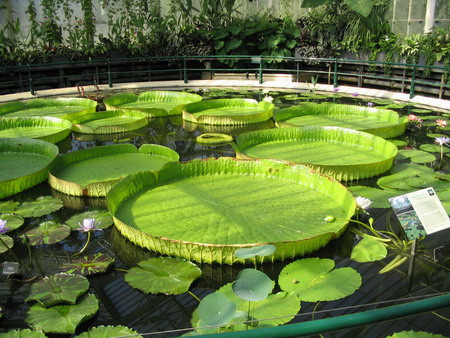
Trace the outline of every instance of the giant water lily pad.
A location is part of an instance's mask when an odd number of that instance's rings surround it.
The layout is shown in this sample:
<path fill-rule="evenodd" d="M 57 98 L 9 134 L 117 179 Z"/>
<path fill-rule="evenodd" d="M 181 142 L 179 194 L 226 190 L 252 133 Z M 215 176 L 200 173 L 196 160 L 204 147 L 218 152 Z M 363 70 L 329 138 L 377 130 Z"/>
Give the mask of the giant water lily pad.
<path fill-rule="evenodd" d="M 70 133 L 72 126 L 71 122 L 63 119 L 52 117 L 10 117 L 8 118 L 0 118 L 0 137 L 3 138 L 17 138 L 15 137 L 37 139 L 53 143 L 59 142 L 65 139 Z"/>
<path fill-rule="evenodd" d="M 334 126 L 348 128 L 363 131 L 385 138 L 393 138 L 402 135 L 405 131 L 407 120 L 400 118 L 396 112 L 391 110 L 332 103 L 319 103 L 305 102 L 298 105 L 276 111 L 274 117 L 279 126 Z"/>
<path fill-rule="evenodd" d="M 100 338 L 121 337 L 131 337 L 142 338 L 143 336 L 136 331 L 124 326 L 119 325 L 115 326 L 105 326 L 101 326 L 95 327 L 86 332 L 84 332 L 76 336 L 78 338 Z"/>
<path fill-rule="evenodd" d="M 79 298 L 75 305 L 57 305 L 47 308 L 37 303 L 30 307 L 27 314 L 26 320 L 31 327 L 47 333 L 62 333 L 73 334 L 80 323 L 92 317 L 97 312 L 99 307 L 97 298 L 90 293 Z"/>
<path fill-rule="evenodd" d="M 152 258 L 138 263 L 138 267 L 134 267 L 129 270 L 125 276 L 125 280 L 133 287 L 147 293 L 156 293 L 179 294 L 186 292 L 189 288 L 192 282 L 201 275 L 201 270 L 194 264 L 185 260 L 167 257 L 162 257 L 158 258 Z"/>
<path fill-rule="evenodd" d="M 183 120 L 193 123 L 215 125 L 238 125 L 256 123 L 265 121 L 271 118 L 273 115 L 274 104 L 264 101 L 258 103 L 256 100 L 250 99 L 216 99 L 192 103 L 187 105 L 182 108 L 183 112 Z"/>
<path fill-rule="evenodd" d="M 219 329 L 223 332 L 232 331 L 240 331 L 248 329 L 269 327 L 281 325 L 290 321 L 300 311 L 300 300 L 294 293 L 280 292 L 275 294 L 271 294 L 265 299 L 261 301 L 256 301 L 251 303 L 251 312 L 248 318 L 248 313 L 249 301 L 242 299 L 233 292 L 232 282 L 221 287 L 217 292 L 225 295 L 229 301 L 236 304 L 236 312 L 245 314 L 244 318 L 235 317 L 229 322 L 230 326 Z M 199 320 L 198 307 L 193 314 L 191 322 L 194 328 L 204 324 Z M 241 322 L 251 320 L 250 326 L 242 323 L 231 325 L 230 323 L 236 323 Z"/>
<path fill-rule="evenodd" d="M 30 289 L 30 293 L 26 300 L 27 301 L 38 301 L 42 306 L 47 307 L 62 303 L 75 304 L 78 297 L 85 293 L 89 287 L 89 282 L 86 278 L 82 276 L 63 273 L 45 277 L 36 283 L 32 284 Z"/>
<path fill-rule="evenodd" d="M 96 112 L 97 102 L 89 99 L 79 98 L 60 98 L 56 99 L 35 99 L 24 102 L 13 102 L 0 105 L 0 117 L 11 117 L 50 116 L 69 120 L 83 114 Z"/>
<path fill-rule="evenodd" d="M 54 198 L 51 196 L 41 196 L 35 200 L 22 203 L 19 207 L 16 208 L 15 213 L 23 217 L 38 217 L 50 214 L 55 211 L 60 210 L 63 206 L 62 201 L 58 198 Z"/>
<path fill-rule="evenodd" d="M 71 216 L 65 223 L 73 230 L 77 230 L 80 228 L 80 224 L 83 224 L 83 219 L 95 219 L 96 229 L 101 230 L 105 229 L 112 225 L 113 223 L 112 215 L 106 210 L 90 210 Z"/>
<path fill-rule="evenodd" d="M 148 118 L 146 114 L 138 111 L 104 111 L 80 116 L 72 120 L 73 124 L 72 130 L 79 133 L 86 134 L 108 134 L 121 133 L 138 129 L 144 127 L 148 124 Z"/>
<path fill-rule="evenodd" d="M 53 244 L 58 242 L 64 239 L 69 235 L 71 230 L 69 226 L 60 224 L 56 222 L 52 221 L 46 221 L 41 223 L 38 227 L 25 232 L 25 234 L 29 240 L 29 245 L 36 246 L 46 244 Z"/>
<path fill-rule="evenodd" d="M 108 190 L 116 183 L 128 174 L 143 170 L 158 171 L 167 163 L 173 161 L 178 161 L 179 155 L 171 149 L 163 146 L 151 144 L 144 144 L 138 150 L 134 145 L 128 144 L 120 144 L 103 146 L 72 152 L 59 157 L 49 175 L 49 183 L 54 189 L 70 195 L 81 196 L 105 196 Z"/>
<path fill-rule="evenodd" d="M 108 110 L 135 110 L 143 112 L 151 116 L 162 116 L 181 115 L 181 107 L 189 103 L 201 101 L 202 97 L 198 95 L 184 92 L 168 91 L 149 91 L 138 95 L 131 93 L 125 93 L 112 96 L 104 99 L 104 102 Z"/>
<path fill-rule="evenodd" d="M 352 294 L 361 286 L 362 279 L 357 271 L 349 267 L 333 269 L 335 265 L 334 261 L 330 259 L 310 258 L 301 259 L 287 265 L 281 272 L 279 276 L 278 282 L 282 290 L 295 292 L 301 300 L 311 302 L 336 300 Z"/>
<path fill-rule="evenodd" d="M 10 196 L 32 187 L 45 180 L 48 175 L 48 168 L 51 163 L 59 152 L 58 147 L 48 142 L 39 140 L 35 140 L 27 138 L 0 138 L 0 198 Z"/>
<path fill-rule="evenodd" d="M 115 225 L 122 234 L 136 244 L 164 254 L 202 262 L 216 262 L 230 264 L 240 260 L 233 255 L 237 249 L 272 244 L 277 248 L 270 256 L 258 257 L 261 261 L 280 260 L 295 257 L 318 249 L 343 232 L 350 217 L 355 212 L 355 201 L 350 192 L 338 182 L 330 178 L 316 173 L 304 166 L 266 160 L 256 161 L 239 160 L 228 158 L 203 160 L 194 160 L 187 163 L 170 163 L 156 175 L 150 172 L 132 174 L 112 188 L 107 197 L 109 210 L 113 213 Z M 329 224 L 323 220 L 328 214 L 341 218 Z"/>
<path fill-rule="evenodd" d="M 108 255 L 101 253 L 97 253 L 93 255 L 84 256 L 73 260 L 71 262 L 63 263 L 61 267 L 61 270 L 67 273 L 80 275 L 85 276 L 105 272 L 111 265 L 115 260 L 114 258 Z"/>
<path fill-rule="evenodd" d="M 41 331 L 35 331 L 28 329 L 24 329 L 20 330 L 12 330 L 7 332 L 1 333 L 0 332 L 0 337 L 3 338 L 43 338 L 48 337 Z"/>
<path fill-rule="evenodd" d="M 305 127 L 301 128 L 287 128 L 263 130 L 241 134 L 237 139 L 237 158 L 263 158 L 281 160 L 308 165 L 317 170 L 345 181 L 370 177 L 378 175 L 386 171 L 391 167 L 398 150 L 393 144 L 379 137 L 354 130 L 336 127 Z"/>

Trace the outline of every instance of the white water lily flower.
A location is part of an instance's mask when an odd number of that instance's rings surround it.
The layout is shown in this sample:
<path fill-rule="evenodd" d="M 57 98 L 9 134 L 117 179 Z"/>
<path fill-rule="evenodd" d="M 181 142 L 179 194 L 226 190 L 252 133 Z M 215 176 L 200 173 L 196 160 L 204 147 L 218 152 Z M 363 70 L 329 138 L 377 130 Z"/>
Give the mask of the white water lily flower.
<path fill-rule="evenodd" d="M 262 100 L 270 103 L 274 102 L 273 101 L 273 97 L 269 96 L 266 97 Z"/>
<path fill-rule="evenodd" d="M 7 227 L 6 228 L 7 220 L 0 219 L 0 234 L 4 234 L 5 233 L 9 230 L 11 229 Z"/>
<path fill-rule="evenodd" d="M 359 196 L 357 197 L 356 198 L 356 203 L 358 208 L 365 210 L 369 208 L 372 203 L 373 202 L 369 199 L 364 197 Z"/>
<path fill-rule="evenodd" d="M 82 225 L 79 221 L 78 224 L 81 227 L 78 229 L 79 231 L 88 232 L 94 230 L 100 230 L 102 229 L 97 229 L 95 228 L 101 224 L 101 222 L 96 223 L 95 219 L 93 218 L 85 218 L 87 219 L 83 219 L 83 223 Z"/>
<path fill-rule="evenodd" d="M 262 90 L 263 95 L 264 94 L 268 94 L 270 91 L 270 90 L 265 88 L 265 89 Z"/>
<path fill-rule="evenodd" d="M 440 144 L 438 145 L 442 146 L 446 144 L 450 141 L 450 138 L 444 136 L 442 137 L 436 137 L 435 139 L 435 143 Z"/>

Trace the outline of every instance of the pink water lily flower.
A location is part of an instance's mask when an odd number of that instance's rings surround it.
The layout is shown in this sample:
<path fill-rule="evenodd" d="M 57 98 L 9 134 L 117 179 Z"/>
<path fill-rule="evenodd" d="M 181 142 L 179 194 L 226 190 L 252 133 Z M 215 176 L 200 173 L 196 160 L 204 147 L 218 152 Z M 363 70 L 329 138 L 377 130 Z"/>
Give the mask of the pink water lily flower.
<path fill-rule="evenodd" d="M 409 114 L 411 115 L 408 115 L 408 120 L 411 121 L 417 121 L 418 119 L 419 118 L 415 115 L 413 114 Z"/>
<path fill-rule="evenodd" d="M 375 103 L 374 105 L 374 102 L 368 102 L 367 105 L 369 107 L 374 107 Z"/>
<path fill-rule="evenodd" d="M 94 230 L 102 230 L 96 228 L 102 223 L 100 222 L 96 223 L 96 220 L 92 218 L 85 218 L 87 219 L 83 219 L 83 223 L 78 222 L 78 224 L 80 227 L 80 228 L 76 230 L 80 231 L 87 232 Z"/>
<path fill-rule="evenodd" d="M 354 97 L 357 97 L 359 94 L 356 92 L 352 93 L 353 98 Z"/>
<path fill-rule="evenodd" d="M 447 126 L 448 125 L 447 121 L 442 119 L 440 119 L 436 120 L 436 122 L 437 126 L 443 128 Z"/>

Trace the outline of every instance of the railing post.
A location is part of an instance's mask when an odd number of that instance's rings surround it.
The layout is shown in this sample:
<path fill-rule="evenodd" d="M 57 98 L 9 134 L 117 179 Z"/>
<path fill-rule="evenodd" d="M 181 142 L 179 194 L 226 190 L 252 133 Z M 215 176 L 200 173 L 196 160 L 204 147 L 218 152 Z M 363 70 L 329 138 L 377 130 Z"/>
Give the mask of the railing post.
<path fill-rule="evenodd" d="M 337 60 L 335 57 L 334 61 L 334 65 L 333 80 L 333 86 L 334 88 L 338 87 L 338 69 Z"/>
<path fill-rule="evenodd" d="M 32 66 L 28 65 L 28 72 L 29 84 L 29 88 L 31 95 L 35 96 L 35 92 L 33 86 L 33 81 L 31 73 L 31 67 Z"/>
<path fill-rule="evenodd" d="M 414 94 L 415 88 L 415 84 L 416 72 L 417 66 L 415 63 L 413 66 L 413 70 L 411 79 L 410 90 L 409 98 L 412 99 L 414 97 L 415 93 Z"/>
<path fill-rule="evenodd" d="M 107 58 L 107 66 L 108 80 L 108 84 L 111 89 L 113 86 L 111 72 L 111 67 L 109 58 Z"/>
<path fill-rule="evenodd" d="M 263 58 L 261 54 L 260 57 L 260 61 L 258 77 L 259 81 L 259 84 L 262 84 L 263 82 Z"/>
<path fill-rule="evenodd" d="M 187 65 L 186 58 L 187 57 L 183 56 L 183 75 L 184 83 L 187 84 L 188 82 Z"/>

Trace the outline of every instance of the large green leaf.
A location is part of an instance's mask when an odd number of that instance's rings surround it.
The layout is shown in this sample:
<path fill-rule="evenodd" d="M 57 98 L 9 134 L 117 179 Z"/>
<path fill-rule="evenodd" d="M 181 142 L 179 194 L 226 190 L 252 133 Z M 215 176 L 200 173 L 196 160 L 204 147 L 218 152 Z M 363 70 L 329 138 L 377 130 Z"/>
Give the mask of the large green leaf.
<path fill-rule="evenodd" d="M 51 163 L 59 152 L 58 147 L 48 142 L 26 138 L 0 138 L 0 198 L 10 196 L 34 186 L 46 179 L 48 175 L 48 168 Z"/>
<path fill-rule="evenodd" d="M 250 301 L 260 301 L 266 299 L 271 292 L 274 286 L 274 282 L 264 273 L 258 270 L 247 268 L 240 271 L 237 277 L 235 282 L 232 283 L 232 288 L 236 295 L 245 300 Z"/>
<path fill-rule="evenodd" d="M 36 246 L 46 244 L 53 244 L 63 240 L 69 235 L 71 230 L 69 226 L 60 224 L 56 222 L 52 221 L 46 221 L 41 223 L 38 227 L 25 232 L 25 234 L 29 240 L 29 245 Z"/>
<path fill-rule="evenodd" d="M 148 115 L 142 112 L 129 110 L 126 111 L 114 110 L 99 112 L 91 114 L 86 114 L 72 120 L 73 124 L 72 130 L 79 133 L 88 134 L 107 134 L 122 133 L 138 129 L 144 127 L 148 124 Z"/>
<path fill-rule="evenodd" d="M 162 257 L 158 258 L 150 258 L 137 264 L 140 267 L 134 267 L 129 270 L 125 276 L 125 280 L 133 287 L 147 293 L 155 293 L 178 294 L 186 292 L 189 288 L 192 282 L 201 275 L 201 270 L 194 264 L 185 260 L 167 257 Z"/>
<path fill-rule="evenodd" d="M 69 121 L 63 119 L 52 117 L 8 117 L 0 119 L 0 138 L 17 138 L 15 137 L 37 139 L 53 143 L 59 142 L 65 139 L 69 134 L 73 124 Z"/>
<path fill-rule="evenodd" d="M 347 4 L 352 10 L 365 17 L 367 17 L 371 12 L 375 2 L 375 0 L 344 0 L 344 4 Z"/>
<path fill-rule="evenodd" d="M 151 144 L 144 144 L 138 151 L 134 145 L 128 144 L 119 144 L 117 145 L 108 145 L 71 152 L 59 157 L 49 175 L 49 183 L 54 189 L 70 195 L 81 196 L 105 196 L 108 190 L 118 181 L 129 174 L 143 170 L 158 171 L 167 163 L 173 161 L 178 161 L 179 156 L 176 152 L 169 148 L 163 146 Z"/>
<path fill-rule="evenodd" d="M 127 327 L 119 325 L 115 326 L 105 326 L 101 326 L 95 327 L 86 332 L 84 332 L 76 336 L 78 338 L 101 338 L 122 337 L 129 337 L 144 338 L 138 332 Z"/>
<path fill-rule="evenodd" d="M 357 271 L 349 267 L 333 269 L 335 265 L 334 261 L 330 259 L 310 258 L 301 259 L 287 265 L 281 272 L 279 276 L 278 282 L 282 290 L 295 292 L 301 300 L 311 302 L 336 300 L 352 294 L 361 286 L 361 277 Z"/>
<path fill-rule="evenodd" d="M 0 333 L 0 337 L 3 338 L 43 338 L 48 337 L 41 331 L 35 331 L 28 329 L 23 329 L 21 330 L 14 330 L 2 333 Z"/>
<path fill-rule="evenodd" d="M 372 237 L 366 236 L 353 248 L 351 255 L 351 259 L 352 259 L 358 262 L 371 262 L 383 259 L 387 256 L 387 250 L 385 244 Z"/>
<path fill-rule="evenodd" d="M 393 138 L 401 135 L 405 132 L 406 122 L 401 121 L 397 113 L 391 110 L 332 103 L 319 103 L 305 102 L 298 105 L 276 111 L 274 117 L 279 126 L 334 126 L 348 128 L 363 131 L 385 138 Z"/>
<path fill-rule="evenodd" d="M 240 315 L 234 318 L 229 322 L 236 323 L 251 320 L 252 322 L 248 325 L 241 323 L 227 326 L 220 329 L 221 332 L 234 331 L 241 331 L 256 328 L 262 328 L 276 326 L 284 324 L 293 319 L 300 309 L 300 300 L 294 293 L 280 292 L 275 294 L 271 294 L 265 299 L 261 301 L 256 301 L 251 303 L 251 310 L 248 314 L 249 306 L 249 302 L 237 296 L 232 289 L 232 282 L 221 287 L 217 292 L 224 294 L 230 301 L 236 304 L 237 314 L 245 314 L 244 318 Z M 191 322 L 194 328 L 203 324 L 199 319 L 197 308 L 193 314 Z"/>
<path fill-rule="evenodd" d="M 51 196 L 40 196 L 36 200 L 22 203 L 19 207 L 16 208 L 15 213 L 23 217 L 38 217 L 50 214 L 55 211 L 60 210 L 63 206 L 62 201 L 58 198 L 54 198 Z"/>
<path fill-rule="evenodd" d="M 64 263 L 61 266 L 61 271 L 72 274 L 76 274 L 84 276 L 105 272 L 111 265 L 115 260 L 114 258 L 106 254 L 100 253 L 96 253 L 96 254 L 85 256 L 75 259 L 70 262 Z"/>
<path fill-rule="evenodd" d="M 16 102 L 0 106 L 0 115 L 3 117 L 7 116 L 10 117 L 50 116 L 69 120 L 76 117 L 87 113 L 91 113 L 95 112 L 97 106 L 97 102 L 93 100 L 81 98 L 70 98 L 44 99 L 43 98 L 30 100 L 24 103 Z"/>
<path fill-rule="evenodd" d="M 113 220 L 111 214 L 106 210 L 95 210 L 95 209 L 76 214 L 70 217 L 65 223 L 73 230 L 77 230 L 80 228 L 80 224 L 82 224 L 84 219 L 95 219 L 97 224 L 96 229 L 102 230 L 107 228 L 113 224 Z"/>
<path fill-rule="evenodd" d="M 26 320 L 31 327 L 47 333 L 54 333 L 73 334 L 80 323 L 92 317 L 97 312 L 99 307 L 97 298 L 90 293 L 79 298 L 76 304 L 72 305 L 57 305 L 47 308 L 44 307 L 38 303 L 30 307 L 27 314 Z"/>
<path fill-rule="evenodd" d="M 390 168 L 397 153 L 397 147 L 381 138 L 370 134 L 344 128 L 334 127 L 305 127 L 301 128 L 286 128 L 255 131 L 241 134 L 237 139 L 237 158 L 267 158 L 305 164 L 323 173 L 331 175 L 340 180 L 350 180 L 366 178 L 381 174 Z"/>
<path fill-rule="evenodd" d="M 258 246 L 262 244 L 273 244 L 277 249 L 272 255 L 260 257 L 260 261 L 290 258 L 316 250 L 342 233 L 355 208 L 354 198 L 348 190 L 336 181 L 318 174 L 303 166 L 265 160 L 257 161 L 236 160 L 231 158 L 196 160 L 185 163 L 170 163 L 159 172 L 157 177 L 151 172 L 137 173 L 129 176 L 112 188 L 107 197 L 109 210 L 113 214 L 115 225 L 123 235 L 136 244 L 164 254 L 204 262 L 216 262 L 230 264 L 239 260 L 233 255 L 237 249 Z M 332 223 L 325 222 L 324 217 L 331 214 L 340 219 Z"/>
<path fill-rule="evenodd" d="M 78 297 L 85 293 L 89 287 L 89 281 L 85 277 L 77 275 L 62 273 L 57 274 L 45 277 L 39 281 L 31 285 L 29 296 L 27 297 L 26 301 L 37 301 L 43 306 L 47 308 L 54 305 L 67 303 L 70 304 L 75 304 Z"/>
<path fill-rule="evenodd" d="M 182 108 L 183 114 L 183 120 L 193 123 L 216 125 L 237 125 L 254 123 L 266 121 L 273 116 L 274 105 L 268 102 L 263 101 L 258 103 L 258 102 L 252 99 L 214 99 L 188 104 Z"/>
<path fill-rule="evenodd" d="M 181 115 L 181 107 L 188 103 L 201 101 L 202 97 L 198 95 L 184 92 L 168 91 L 149 91 L 138 95 L 130 93 L 125 93 L 112 96 L 103 100 L 108 110 L 135 110 L 143 112 L 151 116 L 160 116 Z"/>
<path fill-rule="evenodd" d="M 229 301 L 227 297 L 223 293 L 215 292 L 210 294 L 203 298 L 199 305 L 197 309 L 198 315 L 201 321 L 206 325 L 223 325 L 228 323 L 232 319 L 236 312 L 236 303 Z"/>

